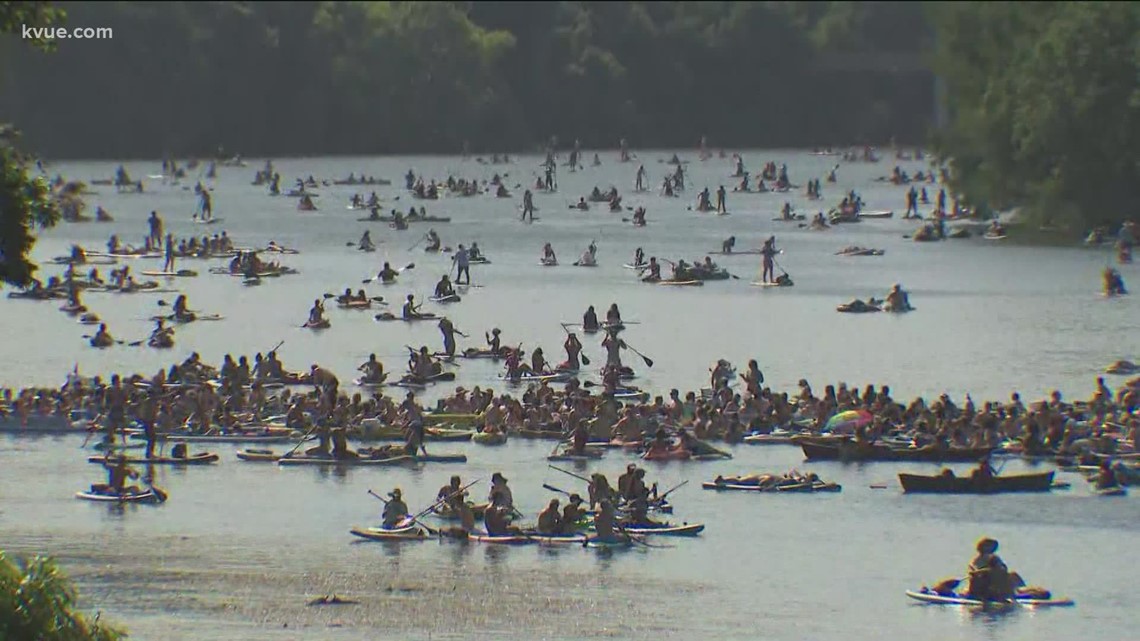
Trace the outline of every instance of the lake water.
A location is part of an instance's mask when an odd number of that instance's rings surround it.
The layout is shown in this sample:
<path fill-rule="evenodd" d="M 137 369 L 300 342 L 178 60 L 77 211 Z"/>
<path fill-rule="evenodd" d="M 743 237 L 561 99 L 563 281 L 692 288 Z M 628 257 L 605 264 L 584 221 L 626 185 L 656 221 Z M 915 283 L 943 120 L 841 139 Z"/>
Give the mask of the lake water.
<path fill-rule="evenodd" d="M 615 552 L 439 543 L 352 544 L 348 528 L 378 521 L 380 504 L 365 492 L 401 486 L 412 508 L 427 502 L 453 472 L 486 485 L 493 470 L 505 471 L 522 511 L 535 515 L 550 498 L 541 483 L 581 492 L 583 485 L 545 465 L 550 444 L 514 441 L 502 448 L 439 443 L 434 450 L 467 452 L 469 465 L 400 469 L 351 469 L 344 473 L 238 463 L 229 447 L 211 469 L 158 470 L 158 482 L 172 494 L 167 505 L 116 510 L 76 501 L 72 494 L 102 475 L 81 450 L 82 438 L 0 438 L 0 546 L 13 551 L 55 553 L 79 582 L 85 600 L 142 639 L 639 639 L 650 638 L 793 639 L 926 638 L 949 639 L 1122 639 L 1133 635 L 1131 551 L 1138 545 L 1136 500 L 1093 498 L 1079 477 L 1060 474 L 1074 489 L 1033 497 L 904 497 L 893 480 L 897 472 L 934 466 L 811 464 L 810 469 L 845 486 L 841 495 L 716 495 L 698 487 L 718 474 L 806 469 L 798 448 L 739 446 L 728 462 L 651 465 L 649 475 L 664 487 L 690 480 L 675 496 L 676 520 L 709 524 L 698 539 L 653 541 L 671 547 Z M 454 221 L 434 226 L 448 246 L 476 241 L 494 264 L 471 268 L 477 285 L 445 312 L 472 337 L 499 326 L 506 344 L 542 345 L 550 358 L 561 355 L 562 328 L 592 303 L 601 314 L 614 301 L 635 324 L 622 337 L 656 362 L 651 370 L 629 355 L 642 387 L 661 393 L 707 385 L 708 366 L 718 358 L 759 361 L 771 387 L 790 390 L 797 381 L 890 384 L 898 398 L 943 392 L 1004 400 L 1015 389 L 1032 400 L 1057 387 L 1073 398 L 1088 396 L 1100 369 L 1117 358 L 1137 359 L 1135 297 L 1107 301 L 1097 294 L 1108 252 L 1006 245 L 973 239 L 924 244 L 902 239 L 916 226 L 903 220 L 871 221 L 817 233 L 772 220 L 786 198 L 804 212 L 820 210 L 798 195 L 728 195 L 729 217 L 688 212 L 700 188 L 735 185 L 730 159 L 691 162 L 683 199 L 631 193 L 636 164 L 617 164 L 609 152 L 602 167 L 559 173 L 559 194 L 535 196 L 541 220 L 531 225 L 518 222 L 520 196 L 412 201 L 400 187 L 409 168 L 427 177 L 489 178 L 494 171 L 509 172 L 508 186 L 534 183 L 539 157 L 493 167 L 453 158 L 315 158 L 278 161 L 284 185 L 300 174 L 331 179 L 362 171 L 397 183 L 377 190 L 387 209 L 415 204 Z M 413 247 L 426 228 L 395 232 L 344 208 L 353 187 L 321 188 L 317 213 L 297 212 L 295 199 L 270 197 L 249 183 L 262 160 L 244 169 L 218 168 L 214 213 L 238 245 L 262 246 L 271 239 L 304 252 L 281 260 L 301 272 L 252 288 L 205 270 L 220 261 L 179 263 L 203 275 L 177 281 L 195 309 L 223 313 L 227 321 L 179 327 L 172 354 L 125 347 L 102 351 L 86 348 L 85 330 L 48 303 L 0 300 L 0 331 L 5 337 L 0 385 L 58 384 L 76 363 L 82 373 L 153 372 L 195 351 L 216 364 L 225 353 L 251 354 L 285 340 L 280 357 L 293 370 L 319 361 L 350 381 L 354 367 L 375 351 L 389 368 L 402 368 L 404 345 L 441 344 L 435 324 L 374 323 L 370 314 L 328 309 L 333 328 L 319 335 L 300 329 L 314 297 L 359 285 L 384 262 L 417 264 L 394 286 L 368 289 L 396 302 L 411 292 L 425 299 L 450 261 Z M 1000 539 L 1004 559 L 1031 581 L 1078 600 L 1077 608 L 992 616 L 909 604 L 902 592 L 962 572 L 982 534 Z M 65 253 L 71 241 L 99 248 L 111 232 L 138 243 L 150 210 L 159 209 L 176 237 L 204 231 L 189 221 L 197 200 L 185 189 L 148 182 L 149 195 L 118 195 L 105 186 L 87 202 L 102 205 L 117 218 L 112 225 L 64 225 L 44 234 L 35 253 L 40 259 Z M 771 233 L 786 252 L 777 259 L 797 283 L 793 288 L 755 289 L 758 256 L 717 258 L 741 279 L 684 288 L 646 287 L 624 268 L 638 245 L 655 257 L 697 259 L 734 234 L 738 250 L 757 246 Z M 145 338 L 158 295 L 88 295 L 84 300 L 122 340 Z M 872 209 L 903 210 L 904 189 L 873 181 L 895 163 L 841 165 L 838 185 L 822 185 L 826 204 L 854 187 Z M 584 214 L 566 208 L 592 188 L 613 184 L 626 193 L 624 205 L 648 207 L 649 227 L 635 228 L 599 206 Z M 836 304 L 882 294 L 896 281 L 909 290 L 916 314 L 837 315 Z M 793 183 L 824 176 L 837 159 L 789 151 L 744 152 L 751 172 L 768 160 L 787 163 Z M 458 384 L 496 386 L 498 370 L 489 362 L 464 361 Z M 109 178 L 113 163 L 61 163 L 52 169 L 75 179 Z M 354 597 L 361 605 L 314 608 L 304 602 L 329 591 Z M 660 185 L 668 152 L 641 152 L 652 185 Z M 853 243 L 887 250 L 883 258 L 840 258 L 834 252 Z M 617 473 L 633 458 L 613 452 L 584 470 Z M 568 265 L 595 238 L 600 267 L 586 270 Z M 367 227 L 380 248 L 372 255 L 345 248 Z M 537 257 L 548 240 L 565 266 L 541 269 Z M 159 162 L 125 164 L 133 177 L 159 172 Z M 603 354 L 590 338 L 585 353 L 601 362 Z M 1136 281 L 1135 266 L 1122 269 L 1126 282 Z"/>

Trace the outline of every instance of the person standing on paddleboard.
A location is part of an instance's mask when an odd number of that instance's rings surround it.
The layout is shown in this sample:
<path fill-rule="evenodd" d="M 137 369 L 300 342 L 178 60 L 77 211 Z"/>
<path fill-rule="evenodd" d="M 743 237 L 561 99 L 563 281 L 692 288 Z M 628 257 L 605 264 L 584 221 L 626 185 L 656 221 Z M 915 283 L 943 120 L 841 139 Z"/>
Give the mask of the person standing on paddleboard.
<path fill-rule="evenodd" d="M 456 265 L 457 272 L 455 284 L 465 284 L 470 285 L 471 281 L 469 269 L 469 264 L 470 256 L 468 251 L 463 244 L 459 244 L 457 250 L 453 256 L 453 261 Z M 466 281 L 460 281 L 465 275 Z"/>
<path fill-rule="evenodd" d="M 761 252 L 763 258 L 762 265 L 762 283 L 768 283 L 770 278 L 774 279 L 774 256 L 779 253 L 775 246 L 775 236 L 771 236 L 765 242 Z"/>

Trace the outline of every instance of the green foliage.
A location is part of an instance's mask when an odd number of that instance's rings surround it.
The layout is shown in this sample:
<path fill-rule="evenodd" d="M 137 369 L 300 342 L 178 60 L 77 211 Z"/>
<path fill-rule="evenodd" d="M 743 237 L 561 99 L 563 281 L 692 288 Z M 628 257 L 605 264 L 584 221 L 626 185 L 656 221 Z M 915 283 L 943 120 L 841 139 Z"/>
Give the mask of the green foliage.
<path fill-rule="evenodd" d="M 97 617 L 92 619 L 76 611 L 76 593 L 71 583 L 51 559 L 37 557 L 28 561 L 15 559 L 0 550 L 0 639 L 39 641 L 117 641 L 126 635 L 122 632 L 99 621 Z"/>
<path fill-rule="evenodd" d="M 953 185 L 972 202 L 1000 208 L 1020 207 L 1035 221 L 1079 229 L 1127 219 L 1140 195 L 1140 161 L 1135 150 L 1140 143 L 1140 5 L 1133 3 L 1007 3 L 967 2 L 939 4 L 935 14 L 940 46 L 934 56 L 935 68 L 947 82 L 952 123 L 936 136 L 936 151 L 951 162 Z"/>
<path fill-rule="evenodd" d="M 21 286 L 30 285 L 36 266 L 26 258 L 35 242 L 33 228 L 52 226 L 59 218 L 59 209 L 44 179 L 30 177 L 28 173 L 29 160 L 13 145 L 18 135 L 11 127 L 0 124 L 0 282 Z M 66 15 L 46 2 L 0 2 L 0 34 L 19 34 L 24 27 L 53 27 Z M 50 51 L 53 47 L 52 40 L 25 40 L 34 48 Z"/>
<path fill-rule="evenodd" d="M 475 151 L 530 149 L 554 136 L 567 144 L 578 138 L 587 146 L 615 146 L 621 137 L 635 146 L 693 145 L 703 133 L 715 144 L 780 146 L 916 139 L 925 133 L 932 102 L 929 74 L 835 72 L 820 68 L 816 53 L 916 49 L 909 35 L 925 33 L 920 11 L 905 3 L 711 2 L 481 2 L 109 2 L 68 4 L 73 23 L 113 27 L 114 40 L 60 41 L 57 56 L 26 52 L 7 64 L 8 88 L 0 93 L 0 110 L 14 114 L 37 149 L 56 156 L 109 157 L 213 154 L 220 145 L 249 154 L 456 152 L 466 140 Z M 69 104 L 77 96 L 111 97 L 85 101 L 83 110 L 69 110 L 66 129 L 43 104 Z"/>
<path fill-rule="evenodd" d="M 65 11 L 47 2 L 33 1 L 29 2 L 0 2 L 0 34 L 14 34 L 21 33 L 24 26 L 41 28 L 54 26 L 63 22 L 66 17 Z M 42 38 L 34 38 L 24 41 L 32 46 L 42 50 L 54 50 L 55 41 Z"/>

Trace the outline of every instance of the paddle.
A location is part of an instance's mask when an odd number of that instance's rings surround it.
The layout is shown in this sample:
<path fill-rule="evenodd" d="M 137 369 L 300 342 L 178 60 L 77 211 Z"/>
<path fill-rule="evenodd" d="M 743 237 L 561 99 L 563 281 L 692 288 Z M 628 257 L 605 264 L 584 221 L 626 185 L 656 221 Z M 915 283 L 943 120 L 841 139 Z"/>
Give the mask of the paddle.
<path fill-rule="evenodd" d="M 542 487 L 550 491 L 562 494 L 569 496 L 572 494 L 566 491 L 544 483 Z"/>
<path fill-rule="evenodd" d="M 633 347 L 623 341 L 626 347 L 642 358 L 645 363 L 647 367 L 652 368 L 654 365 L 654 361 L 650 358 L 646 356 Z"/>
<path fill-rule="evenodd" d="M 437 535 L 439 531 L 419 521 L 414 516 L 409 518 L 410 521 L 424 528 L 430 535 Z M 366 491 L 372 496 L 382 501 L 387 506 L 390 502 L 370 489 Z"/>
<path fill-rule="evenodd" d="M 298 442 L 290 451 L 280 458 L 287 458 L 291 457 L 300 446 L 305 443 L 309 436 L 310 436 L 318 429 L 319 425 L 314 425 Z"/>
<path fill-rule="evenodd" d="M 588 357 L 583 353 L 579 352 L 579 357 L 583 365 L 590 365 L 590 361 Z M 566 333 L 570 333 L 568 329 L 566 323 L 560 323 L 560 324 Z"/>
<path fill-rule="evenodd" d="M 466 490 L 482 480 L 483 479 L 477 479 L 443 498 L 438 500 L 431 506 L 412 517 L 412 521 L 418 523 L 422 526 L 424 525 L 417 519 L 433 511 L 439 506 L 450 500 L 452 498 L 465 492 Z M 431 528 L 424 527 L 431 531 Z"/>
<path fill-rule="evenodd" d="M 664 502 L 665 498 L 671 493 L 684 486 L 689 483 L 689 480 L 686 480 L 668 490 L 662 494 L 658 496 L 658 501 Z"/>
<path fill-rule="evenodd" d="M 563 473 L 587 483 L 587 484 L 592 483 L 592 481 L 575 473 L 569 471 L 558 467 L 548 463 L 548 467 Z"/>

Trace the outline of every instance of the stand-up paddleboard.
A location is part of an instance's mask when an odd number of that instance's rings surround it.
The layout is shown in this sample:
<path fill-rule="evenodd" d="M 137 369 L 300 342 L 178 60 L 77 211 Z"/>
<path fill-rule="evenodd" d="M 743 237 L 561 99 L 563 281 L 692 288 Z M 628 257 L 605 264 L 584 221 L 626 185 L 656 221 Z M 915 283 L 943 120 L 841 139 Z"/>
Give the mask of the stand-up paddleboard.
<path fill-rule="evenodd" d="M 720 251 L 711 251 L 706 253 L 711 255 L 728 256 L 762 255 L 762 251 L 758 249 L 752 249 L 750 250 L 732 251 L 728 252 Z"/>
<path fill-rule="evenodd" d="M 759 287 L 790 287 L 790 285 L 783 285 L 779 283 L 771 282 L 767 282 L 753 281 L 749 284 L 752 286 Z"/>
<path fill-rule="evenodd" d="M 684 281 L 662 280 L 657 282 L 658 285 L 667 286 L 703 286 L 704 282 L 700 280 L 688 280 Z"/>
<path fill-rule="evenodd" d="M 1075 602 L 1071 599 L 1047 599 L 1015 598 L 1010 601 L 1002 602 L 984 602 L 959 595 L 951 596 L 944 596 L 928 591 L 906 591 L 906 595 L 911 598 L 925 603 L 956 606 L 1002 608 L 1017 605 L 1029 607 L 1067 607 L 1074 606 Z"/>
<path fill-rule="evenodd" d="M 141 271 L 140 274 L 144 276 L 161 277 L 194 277 L 199 276 L 197 272 L 192 270 L 184 269 L 185 270 L 171 271 Z"/>
<path fill-rule="evenodd" d="M 224 218 L 212 218 L 206 219 L 198 218 L 193 220 L 194 223 L 199 224 L 204 224 L 206 225 L 219 223 L 224 221 Z"/>
<path fill-rule="evenodd" d="M 1004 240 L 1008 237 L 1005 234 L 997 235 L 986 234 L 982 236 L 984 240 L 995 241 L 999 241 Z"/>

